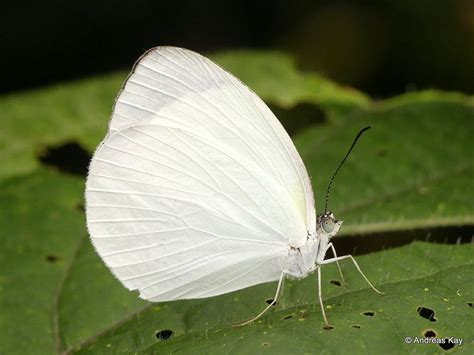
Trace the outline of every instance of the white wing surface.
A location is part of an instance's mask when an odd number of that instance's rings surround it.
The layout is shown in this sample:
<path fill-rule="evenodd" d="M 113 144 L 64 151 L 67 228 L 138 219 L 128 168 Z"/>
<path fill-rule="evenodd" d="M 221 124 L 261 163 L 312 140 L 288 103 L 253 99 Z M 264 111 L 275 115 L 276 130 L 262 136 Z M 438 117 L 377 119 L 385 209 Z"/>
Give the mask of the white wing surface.
<path fill-rule="evenodd" d="M 315 231 L 315 212 L 313 195 L 310 182 L 305 167 L 289 136 L 270 110 L 255 93 L 233 76 L 206 58 L 192 51 L 173 47 L 158 47 L 147 52 L 136 64 L 116 102 L 110 125 L 111 133 L 135 124 L 152 123 L 193 132 L 210 141 L 218 143 L 242 157 L 260 166 L 267 176 L 271 176 L 286 192 L 304 220 L 308 231 Z M 290 241 L 292 245 L 301 246 L 306 242 L 306 233 Z"/>
<path fill-rule="evenodd" d="M 208 297 L 279 279 L 282 270 L 288 267 L 288 240 L 306 236 L 306 225 L 297 207 L 277 176 L 273 176 L 260 160 L 249 159 L 249 154 L 242 154 L 219 139 L 211 140 L 206 130 L 194 130 L 192 124 L 196 124 L 191 114 L 187 128 L 180 124 L 160 124 L 158 120 L 152 124 L 138 124 L 112 132 L 97 150 L 91 163 L 86 190 L 87 222 L 92 241 L 96 249 L 117 278 L 129 289 L 138 289 L 142 298 L 155 301 Z M 235 132 L 245 136 L 243 131 Z"/>

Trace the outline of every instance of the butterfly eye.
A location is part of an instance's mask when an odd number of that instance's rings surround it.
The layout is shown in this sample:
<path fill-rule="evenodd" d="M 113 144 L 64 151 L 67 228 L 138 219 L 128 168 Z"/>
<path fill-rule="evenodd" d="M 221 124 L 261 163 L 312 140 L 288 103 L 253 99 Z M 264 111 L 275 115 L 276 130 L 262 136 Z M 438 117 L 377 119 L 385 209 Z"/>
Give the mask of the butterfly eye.
<path fill-rule="evenodd" d="M 335 224 L 333 220 L 328 218 L 324 218 L 322 222 L 322 228 L 326 233 L 330 233 L 334 230 Z"/>

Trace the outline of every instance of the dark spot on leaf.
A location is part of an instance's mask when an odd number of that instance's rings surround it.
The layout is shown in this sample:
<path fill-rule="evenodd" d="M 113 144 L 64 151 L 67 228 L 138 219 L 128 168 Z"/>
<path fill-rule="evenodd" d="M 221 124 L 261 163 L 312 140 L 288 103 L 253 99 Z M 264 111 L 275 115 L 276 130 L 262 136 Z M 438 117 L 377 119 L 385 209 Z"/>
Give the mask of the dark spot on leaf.
<path fill-rule="evenodd" d="M 274 114 L 276 115 L 290 136 L 295 134 L 307 127 L 318 124 L 322 124 L 326 121 L 325 112 L 318 106 L 312 103 L 300 103 L 288 109 L 275 105 L 269 105 Z"/>
<path fill-rule="evenodd" d="M 378 156 L 382 157 L 386 156 L 387 153 L 387 149 L 383 148 L 382 148 L 378 150 L 377 153 Z"/>
<path fill-rule="evenodd" d="M 337 280 L 331 280 L 330 283 L 336 286 L 341 286 L 341 282 Z"/>
<path fill-rule="evenodd" d="M 473 302 L 469 302 L 467 303 L 469 307 L 473 307 Z"/>
<path fill-rule="evenodd" d="M 350 326 L 353 328 L 360 329 L 361 327 L 361 326 L 357 324 L 354 324 Z"/>
<path fill-rule="evenodd" d="M 334 329 L 334 327 L 330 325 L 324 325 L 323 328 L 325 330 L 330 330 Z"/>
<path fill-rule="evenodd" d="M 84 203 L 80 203 L 76 205 L 76 209 L 83 212 L 85 211 L 85 207 Z"/>
<path fill-rule="evenodd" d="M 292 314 L 285 316 L 283 319 L 283 320 L 287 320 L 292 318 L 294 316 Z"/>
<path fill-rule="evenodd" d="M 428 308 L 422 307 L 418 307 L 417 311 L 421 317 L 422 317 L 431 321 L 432 322 L 436 322 L 437 320 L 434 315 L 435 315 L 435 312 L 432 310 Z"/>
<path fill-rule="evenodd" d="M 77 175 L 86 176 L 87 174 L 88 166 L 92 156 L 76 142 L 68 142 L 61 145 L 47 147 L 38 154 L 38 158 L 43 164 L 54 167 L 63 172 Z"/>
<path fill-rule="evenodd" d="M 266 347 L 270 346 L 270 343 L 265 342 L 261 344 L 262 347 Z"/>
<path fill-rule="evenodd" d="M 444 343 L 440 343 L 439 346 L 443 349 L 447 351 L 448 350 L 452 349 L 455 345 L 454 343 L 449 342 L 449 340 L 448 339 L 444 339 L 445 341 Z"/>
<path fill-rule="evenodd" d="M 173 334 L 174 332 L 171 330 L 166 329 L 166 330 L 157 331 L 155 335 L 158 340 L 166 340 L 170 338 Z"/>
<path fill-rule="evenodd" d="M 45 256 L 45 260 L 50 263 L 54 263 L 58 261 L 59 259 L 59 257 L 53 254 L 49 254 Z"/>
<path fill-rule="evenodd" d="M 428 331 L 427 329 L 424 333 L 424 336 L 427 337 L 435 337 L 436 335 L 435 331 L 430 329 Z"/>
<path fill-rule="evenodd" d="M 371 311 L 366 311 L 362 314 L 369 317 L 371 317 L 375 315 L 375 312 Z"/>
<path fill-rule="evenodd" d="M 271 299 L 268 299 L 267 298 L 266 303 L 270 305 L 271 304 L 273 305 L 271 306 L 276 306 L 277 304 L 277 302 L 273 303 L 273 304 L 271 303 L 275 301 L 274 300 L 270 298 Z"/>

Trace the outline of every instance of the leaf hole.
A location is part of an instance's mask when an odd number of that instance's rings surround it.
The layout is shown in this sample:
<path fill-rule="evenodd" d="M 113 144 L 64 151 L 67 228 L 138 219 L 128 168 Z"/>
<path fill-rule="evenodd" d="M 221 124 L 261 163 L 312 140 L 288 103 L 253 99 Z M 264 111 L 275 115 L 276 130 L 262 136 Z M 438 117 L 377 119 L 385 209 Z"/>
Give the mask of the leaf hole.
<path fill-rule="evenodd" d="M 417 311 L 421 317 L 422 317 L 431 321 L 432 322 L 436 322 L 437 320 L 435 317 L 435 312 L 431 309 L 423 307 L 418 307 Z"/>
<path fill-rule="evenodd" d="M 284 317 L 283 316 L 283 320 L 287 320 L 292 318 L 294 316 L 291 314 L 289 315 L 288 315 Z"/>
<path fill-rule="evenodd" d="M 473 307 L 473 302 L 469 302 L 467 303 L 469 307 Z"/>
<path fill-rule="evenodd" d="M 444 343 L 440 343 L 439 346 L 446 351 L 451 349 L 456 345 L 448 340 L 450 339 L 445 338 L 444 341 Z"/>
<path fill-rule="evenodd" d="M 364 314 L 362 315 L 364 315 L 368 317 L 373 317 L 375 314 L 375 312 L 371 311 L 366 311 L 362 313 Z"/>
<path fill-rule="evenodd" d="M 323 328 L 325 330 L 330 330 L 334 329 L 334 327 L 330 325 L 324 325 Z"/>
<path fill-rule="evenodd" d="M 162 330 L 155 333 L 156 338 L 159 340 L 166 340 L 170 338 L 174 333 L 172 330 L 166 329 L 167 330 Z"/>
<path fill-rule="evenodd" d="M 58 261 L 59 259 L 59 257 L 53 254 L 49 254 L 45 256 L 45 260 L 50 263 L 54 263 Z"/>
<path fill-rule="evenodd" d="M 357 324 L 354 324 L 350 326 L 353 328 L 358 329 L 362 328 L 361 327 L 361 326 Z"/>
<path fill-rule="evenodd" d="M 332 280 L 331 279 L 330 284 L 337 286 L 341 286 L 342 285 L 340 281 L 336 280 Z"/>
<path fill-rule="evenodd" d="M 436 332 L 433 330 L 429 329 L 424 332 L 424 336 L 429 338 L 432 337 L 436 337 Z"/>
<path fill-rule="evenodd" d="M 88 166 L 92 156 L 76 142 L 68 142 L 61 145 L 55 146 L 49 146 L 41 150 L 38 154 L 38 158 L 42 164 L 54 167 L 63 172 L 83 176 L 87 176 Z"/>
<path fill-rule="evenodd" d="M 270 298 L 265 301 L 268 305 L 276 306 L 277 304 L 277 302 L 274 302 L 274 299 Z"/>

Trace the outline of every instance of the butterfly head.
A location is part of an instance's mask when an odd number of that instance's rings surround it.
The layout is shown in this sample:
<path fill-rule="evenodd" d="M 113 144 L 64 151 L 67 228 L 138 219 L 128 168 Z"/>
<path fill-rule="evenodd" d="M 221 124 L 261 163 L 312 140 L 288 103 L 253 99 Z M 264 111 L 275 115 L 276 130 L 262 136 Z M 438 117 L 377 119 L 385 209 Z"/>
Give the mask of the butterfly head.
<path fill-rule="evenodd" d="M 317 230 L 319 235 L 325 235 L 328 239 L 335 236 L 338 232 L 340 228 L 344 221 L 338 221 L 335 217 L 333 213 L 329 211 L 319 215 L 317 219 Z"/>

